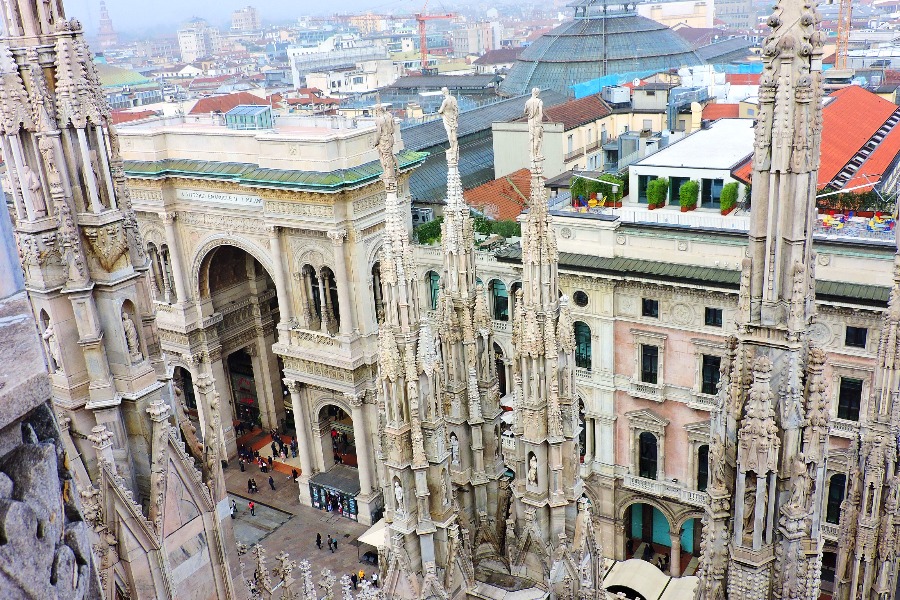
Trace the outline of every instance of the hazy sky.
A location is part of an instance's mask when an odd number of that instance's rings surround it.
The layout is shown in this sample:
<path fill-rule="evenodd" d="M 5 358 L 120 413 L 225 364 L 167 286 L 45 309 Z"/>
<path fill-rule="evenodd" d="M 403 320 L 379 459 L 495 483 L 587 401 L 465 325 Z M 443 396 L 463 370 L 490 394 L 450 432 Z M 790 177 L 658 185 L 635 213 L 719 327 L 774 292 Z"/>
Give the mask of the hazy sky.
<path fill-rule="evenodd" d="M 401 13 L 411 13 L 420 11 L 425 0 L 342 0 L 332 3 L 314 0 L 144 0 L 106 0 L 106 4 L 115 28 L 123 32 L 147 32 L 170 29 L 173 34 L 178 24 L 194 16 L 205 18 L 213 24 L 229 23 L 231 11 L 249 4 L 256 7 L 264 20 L 277 20 L 294 19 L 303 14 L 328 14 L 368 10 Z M 68 17 L 80 19 L 88 36 L 95 35 L 99 17 L 99 0 L 63 0 Z M 429 11 L 440 11 L 444 8 L 449 9 L 460 3 L 455 0 L 429 0 Z"/>

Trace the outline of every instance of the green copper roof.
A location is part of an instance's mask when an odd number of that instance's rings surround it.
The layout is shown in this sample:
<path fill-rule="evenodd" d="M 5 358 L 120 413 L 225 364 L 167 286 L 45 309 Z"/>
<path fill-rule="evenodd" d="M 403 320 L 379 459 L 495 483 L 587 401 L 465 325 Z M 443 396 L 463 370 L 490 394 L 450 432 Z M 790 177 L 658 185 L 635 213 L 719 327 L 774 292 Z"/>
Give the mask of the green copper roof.
<path fill-rule="evenodd" d="M 261 168 L 257 164 L 247 163 L 207 161 L 188 159 L 164 159 L 160 161 L 125 161 L 125 174 L 131 178 L 153 179 L 171 177 L 182 177 L 203 179 L 228 180 L 244 185 L 258 187 L 272 187 L 302 191 L 336 192 L 347 187 L 354 187 L 377 179 L 383 173 L 379 161 L 373 161 L 351 168 L 325 172 Z M 427 158 L 428 153 L 405 150 L 396 156 L 401 170 L 416 167 Z"/>
<path fill-rule="evenodd" d="M 668 282 L 675 282 L 710 285 L 726 289 L 738 290 L 740 282 L 740 272 L 735 270 L 689 265 L 685 265 L 627 258 L 609 258 L 572 253 L 560 252 L 559 257 L 560 267 L 565 270 L 658 280 Z M 816 280 L 816 297 L 821 300 L 848 302 L 880 307 L 886 306 L 889 298 L 890 287 L 821 280 Z M 495 254 L 499 261 L 521 263 L 521 249 L 517 244 L 500 250 Z"/>
<path fill-rule="evenodd" d="M 158 83 L 134 70 L 114 66 L 104 63 L 94 63 L 101 83 L 104 88 L 114 88 L 126 86 L 158 86 Z"/>

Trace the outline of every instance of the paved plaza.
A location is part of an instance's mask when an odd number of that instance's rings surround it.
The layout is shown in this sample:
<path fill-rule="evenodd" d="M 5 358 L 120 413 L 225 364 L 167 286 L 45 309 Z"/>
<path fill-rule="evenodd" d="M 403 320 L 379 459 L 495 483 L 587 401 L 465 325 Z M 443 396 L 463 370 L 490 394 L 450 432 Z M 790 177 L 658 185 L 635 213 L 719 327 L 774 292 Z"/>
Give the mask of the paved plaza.
<path fill-rule="evenodd" d="M 236 541 L 249 545 L 260 543 L 266 551 L 270 567 L 274 564 L 274 556 L 285 550 L 295 562 L 305 559 L 311 561 L 313 574 L 324 568 L 330 569 L 337 577 L 363 569 L 369 578 L 374 566 L 361 561 L 360 557 L 367 551 L 375 551 L 371 546 L 356 547 L 356 539 L 369 528 L 337 514 L 301 505 L 298 498 L 297 485 L 285 473 L 273 472 L 276 490 L 272 491 L 268 483 L 269 474 L 263 473 L 256 466 L 248 466 L 244 472 L 240 471 L 237 461 L 233 460 L 224 471 L 228 493 L 238 503 L 234 526 Z M 256 480 L 260 492 L 251 495 L 247 493 L 247 480 L 250 476 Z M 338 550 L 333 553 L 327 549 L 326 541 L 328 534 L 338 539 Z M 254 568 L 251 557 L 244 556 L 244 570 L 248 575 Z M 322 534 L 322 550 L 317 549 L 315 542 L 317 532 Z M 251 498 L 256 504 L 255 515 L 250 515 L 248 503 Z"/>

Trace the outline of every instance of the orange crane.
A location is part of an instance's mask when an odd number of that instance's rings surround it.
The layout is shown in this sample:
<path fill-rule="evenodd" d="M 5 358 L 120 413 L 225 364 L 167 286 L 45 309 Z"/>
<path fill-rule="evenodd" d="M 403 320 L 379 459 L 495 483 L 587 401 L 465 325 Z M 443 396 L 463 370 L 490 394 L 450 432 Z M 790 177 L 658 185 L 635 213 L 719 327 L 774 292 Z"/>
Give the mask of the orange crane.
<path fill-rule="evenodd" d="M 417 21 L 420 40 L 421 60 L 421 68 L 423 76 L 427 72 L 428 68 L 427 45 L 426 26 L 427 20 L 444 19 L 452 19 L 457 16 L 451 13 L 430 15 L 424 14 L 428 4 L 428 0 L 426 0 L 421 13 L 416 13 L 413 17 Z"/>
<path fill-rule="evenodd" d="M 848 60 L 849 38 L 851 26 L 852 5 L 850 0 L 839 0 L 839 8 L 837 28 L 837 36 L 835 54 L 835 70 L 847 70 Z"/>

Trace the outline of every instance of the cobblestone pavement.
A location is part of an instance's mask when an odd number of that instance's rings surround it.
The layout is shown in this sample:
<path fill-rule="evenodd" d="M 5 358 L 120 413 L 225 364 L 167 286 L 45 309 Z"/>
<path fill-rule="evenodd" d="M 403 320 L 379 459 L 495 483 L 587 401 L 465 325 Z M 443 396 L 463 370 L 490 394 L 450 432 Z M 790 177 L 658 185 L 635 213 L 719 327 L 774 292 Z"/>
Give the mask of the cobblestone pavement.
<path fill-rule="evenodd" d="M 338 577 L 364 569 L 367 578 L 371 576 L 373 566 L 358 559 L 366 550 L 375 550 L 368 546 L 357 547 L 354 542 L 369 528 L 347 518 L 300 504 L 296 485 L 289 477 L 277 472 L 273 474 L 276 490 L 272 491 L 268 483 L 268 476 L 254 466 L 247 466 L 245 472 L 241 472 L 236 461 L 232 461 L 224 471 L 227 490 L 238 506 L 234 524 L 236 540 L 249 545 L 259 542 L 266 551 L 268 565 L 273 567 L 278 553 L 285 550 L 294 561 L 309 560 L 316 578 L 323 568 L 329 569 Z M 247 480 L 250 476 L 256 480 L 260 492 L 251 495 L 247 493 Z M 333 553 L 328 550 L 326 542 L 328 534 L 338 539 L 338 550 Z M 248 576 L 255 567 L 250 556 L 244 556 L 244 571 Z M 321 551 L 315 545 L 316 533 L 321 533 L 323 542 Z M 248 504 L 250 498 L 256 503 L 255 516 L 250 515 Z"/>

